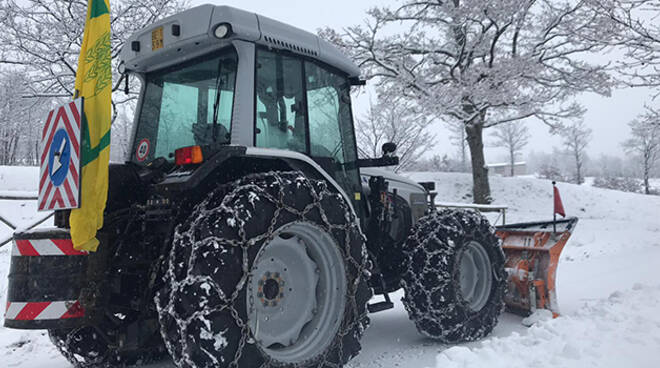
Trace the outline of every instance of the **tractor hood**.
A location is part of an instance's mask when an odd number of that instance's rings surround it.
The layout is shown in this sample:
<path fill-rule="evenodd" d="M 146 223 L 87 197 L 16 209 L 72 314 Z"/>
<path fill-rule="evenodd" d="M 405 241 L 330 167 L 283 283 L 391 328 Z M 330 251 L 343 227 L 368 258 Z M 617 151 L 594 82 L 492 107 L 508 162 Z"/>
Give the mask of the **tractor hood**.
<path fill-rule="evenodd" d="M 365 168 L 361 168 L 360 170 L 362 177 L 369 176 L 367 177 L 376 176 L 381 176 L 393 183 L 390 185 L 394 188 L 400 188 L 404 187 L 410 192 L 414 192 L 425 193 L 426 191 L 423 186 L 416 182 L 390 171 L 379 168 L 373 167 L 369 167 Z"/>
<path fill-rule="evenodd" d="M 311 33 L 263 16 L 231 7 L 206 4 L 182 12 L 159 21 L 137 32 L 126 41 L 121 52 L 120 58 L 126 70 L 143 73 L 180 63 L 230 45 L 234 41 L 246 41 L 276 49 L 282 49 L 319 60 L 341 70 L 350 77 L 359 77 L 360 69 L 335 47 Z M 217 32 L 225 36 L 219 39 L 216 35 L 216 28 L 221 25 L 228 26 L 228 33 Z"/>

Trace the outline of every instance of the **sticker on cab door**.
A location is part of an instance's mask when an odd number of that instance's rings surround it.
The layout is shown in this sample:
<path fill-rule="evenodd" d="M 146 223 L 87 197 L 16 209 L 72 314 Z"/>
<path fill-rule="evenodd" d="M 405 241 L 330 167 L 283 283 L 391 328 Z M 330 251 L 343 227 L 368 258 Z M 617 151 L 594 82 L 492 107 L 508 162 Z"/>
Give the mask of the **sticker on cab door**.
<path fill-rule="evenodd" d="M 150 149 L 150 145 L 149 140 L 145 138 L 140 141 L 135 152 L 137 160 L 141 162 L 145 160 L 147 157 L 149 153 Z"/>

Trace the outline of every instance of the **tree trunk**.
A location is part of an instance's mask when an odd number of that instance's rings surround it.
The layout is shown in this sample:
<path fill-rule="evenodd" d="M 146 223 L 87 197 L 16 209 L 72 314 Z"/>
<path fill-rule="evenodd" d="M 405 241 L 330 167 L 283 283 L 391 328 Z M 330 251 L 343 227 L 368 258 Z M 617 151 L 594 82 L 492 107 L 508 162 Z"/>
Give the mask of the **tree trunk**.
<path fill-rule="evenodd" d="M 649 181 L 650 165 L 646 163 L 645 162 L 644 173 L 644 186 L 645 194 L 650 194 Z"/>
<path fill-rule="evenodd" d="M 490 191 L 488 173 L 488 169 L 485 162 L 483 139 L 483 127 L 481 122 L 475 122 L 466 126 L 466 130 L 468 145 L 470 149 L 473 180 L 473 199 L 475 204 L 487 204 L 491 203 L 492 199 L 490 195 Z M 479 117 L 475 119 L 483 119 L 483 117 Z"/>
<path fill-rule="evenodd" d="M 576 184 L 580 185 L 582 184 L 581 173 L 582 160 L 581 155 L 578 149 L 579 148 L 576 148 L 575 147 L 574 157 L 575 155 L 576 169 Z M 578 146 L 576 142 L 576 147 Z"/>
<path fill-rule="evenodd" d="M 514 177 L 515 171 L 514 172 L 515 162 L 515 151 L 512 149 L 510 149 L 510 166 L 511 164 L 510 171 L 510 176 L 513 177 Z"/>
<path fill-rule="evenodd" d="M 462 166 L 461 171 L 463 172 L 467 172 L 468 168 L 467 164 L 466 145 L 466 134 L 464 129 L 463 132 L 461 136 L 461 162 Z"/>

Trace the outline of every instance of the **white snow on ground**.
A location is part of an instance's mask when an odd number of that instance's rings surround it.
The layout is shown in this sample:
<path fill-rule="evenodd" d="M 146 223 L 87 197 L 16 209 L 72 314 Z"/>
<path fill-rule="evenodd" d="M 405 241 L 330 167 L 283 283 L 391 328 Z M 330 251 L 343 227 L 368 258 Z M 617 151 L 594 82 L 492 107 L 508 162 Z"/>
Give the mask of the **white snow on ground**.
<path fill-rule="evenodd" d="M 656 367 L 660 366 L 660 248 L 660 197 L 619 192 L 591 187 L 560 183 L 559 187 L 567 215 L 580 217 L 580 221 L 562 256 L 558 272 L 558 293 L 562 316 L 556 319 L 542 320 L 529 328 L 523 326 L 521 317 L 505 313 L 491 336 L 479 342 L 450 346 L 419 336 L 400 302 L 401 292 L 394 293 L 395 309 L 371 315 L 372 323 L 363 340 L 363 352 L 348 365 L 352 368 L 400 367 L 412 368 L 444 367 Z M 532 178 L 491 177 L 491 186 L 495 204 L 508 204 L 507 222 L 546 220 L 552 217 L 552 187 L 550 182 Z M 29 368 L 46 367 L 61 368 L 70 367 L 51 345 L 43 332 L 11 330 L 0 327 L 0 366 Z M 409 173 L 410 177 L 418 181 L 436 181 L 439 202 L 471 202 L 471 176 L 466 174 L 434 173 Z M 38 171 L 34 169 L 0 168 L 0 192 L 10 190 L 35 191 Z M 37 215 L 33 201 L 21 202 L 0 201 L 0 213 L 21 224 L 26 224 Z M 10 246 L 0 247 L 0 302 L 5 298 Z M 150 366 L 154 368 L 172 367 L 167 362 Z M 9 231 L 0 224 L 0 239 Z"/>
<path fill-rule="evenodd" d="M 38 184 L 37 179 L 39 172 L 39 167 L 19 166 L 0 166 L 0 191 L 31 191 L 36 192 L 38 189 Z"/>
<path fill-rule="evenodd" d="M 614 292 L 608 298 L 586 302 L 578 311 L 556 319 L 551 319 L 539 322 L 523 333 L 515 332 L 505 337 L 495 337 L 487 339 L 476 348 L 457 346 L 449 348 L 438 355 L 436 364 L 438 368 L 482 367 L 497 368 L 508 368 L 605 367 L 657 367 L 659 362 L 657 354 L 660 350 L 660 315 L 657 310 L 660 299 L 660 287 L 635 284 L 633 290 L 625 292 Z"/>
<path fill-rule="evenodd" d="M 16 167 L 0 166 L 0 197 L 13 195 L 14 196 L 28 197 L 37 195 L 37 179 L 39 172 L 39 168 L 35 167 Z M 36 219 L 40 219 L 48 213 L 39 213 L 36 211 L 37 205 L 37 201 L 25 200 L 0 200 L 0 216 L 19 228 L 27 226 Z M 12 234 L 12 229 L 0 221 L 0 242 Z M 46 225 L 52 226 L 52 221 L 48 221 Z"/>

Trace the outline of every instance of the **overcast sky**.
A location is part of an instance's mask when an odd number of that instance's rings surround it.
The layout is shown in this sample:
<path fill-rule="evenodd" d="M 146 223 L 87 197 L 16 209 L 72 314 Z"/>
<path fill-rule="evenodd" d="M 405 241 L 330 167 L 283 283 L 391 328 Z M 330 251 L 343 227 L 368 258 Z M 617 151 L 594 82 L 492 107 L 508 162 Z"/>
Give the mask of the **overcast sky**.
<path fill-rule="evenodd" d="M 224 0 L 217 3 L 232 6 L 264 15 L 314 33 L 319 27 L 327 26 L 338 29 L 363 22 L 366 10 L 376 5 L 395 4 L 396 0 L 333 0 L 329 1 L 291 0 Z M 593 139 L 589 148 L 589 154 L 593 157 L 603 154 L 624 155 L 620 143 L 629 136 L 628 122 L 643 111 L 645 103 L 650 101 L 649 91 L 644 89 L 627 89 L 616 91 L 610 99 L 592 94 L 582 96 L 578 99 L 588 110 L 584 120 L 593 130 Z M 529 125 L 532 137 L 526 151 L 551 151 L 553 147 L 561 147 L 561 140 L 557 137 L 548 134 L 548 129 L 542 123 L 529 121 Z M 447 136 L 448 132 L 441 124 L 436 124 L 433 129 L 438 138 L 434 154 L 454 153 L 455 148 L 450 146 Z M 506 156 L 504 150 L 490 147 L 486 149 L 487 162 L 502 161 Z M 354 100 L 354 111 L 359 117 L 367 109 L 369 95 Z M 193 0 L 193 6 L 209 2 Z M 486 145 L 490 139 L 486 129 Z"/>

